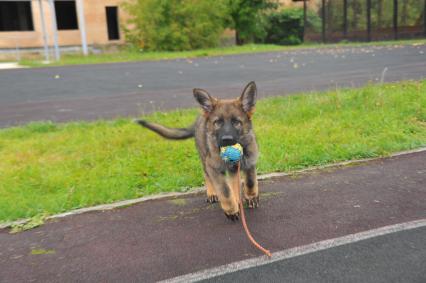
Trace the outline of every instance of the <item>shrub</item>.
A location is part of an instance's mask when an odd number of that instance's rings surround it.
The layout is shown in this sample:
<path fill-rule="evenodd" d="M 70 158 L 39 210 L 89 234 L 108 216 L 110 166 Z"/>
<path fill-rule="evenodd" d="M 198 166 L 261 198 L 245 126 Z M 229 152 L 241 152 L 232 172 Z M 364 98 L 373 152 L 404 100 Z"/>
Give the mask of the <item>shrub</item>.
<path fill-rule="evenodd" d="M 131 29 L 125 29 L 126 39 L 135 45 L 145 50 L 172 51 L 188 50 L 192 49 L 205 48 L 217 46 L 224 29 L 225 20 L 227 16 L 227 10 L 224 2 L 211 0 L 133 0 L 133 2 L 125 3 L 124 7 L 129 14 L 130 18 Z"/>
<path fill-rule="evenodd" d="M 230 18 L 229 27 L 235 29 L 236 33 L 236 41 L 237 45 L 240 45 L 252 42 L 260 38 L 264 38 L 266 34 L 265 31 L 265 19 L 264 15 L 266 12 L 275 10 L 278 6 L 277 0 L 225 0 Z"/>
<path fill-rule="evenodd" d="M 284 45 L 292 45 L 301 44 L 303 41 L 304 28 L 303 9 L 297 8 L 293 8 L 289 9 L 285 9 L 277 12 L 270 13 L 267 17 L 266 36 L 263 42 Z M 313 12 L 308 10 L 307 19 L 308 28 L 315 31 L 319 31 L 321 27 L 321 18 Z"/>

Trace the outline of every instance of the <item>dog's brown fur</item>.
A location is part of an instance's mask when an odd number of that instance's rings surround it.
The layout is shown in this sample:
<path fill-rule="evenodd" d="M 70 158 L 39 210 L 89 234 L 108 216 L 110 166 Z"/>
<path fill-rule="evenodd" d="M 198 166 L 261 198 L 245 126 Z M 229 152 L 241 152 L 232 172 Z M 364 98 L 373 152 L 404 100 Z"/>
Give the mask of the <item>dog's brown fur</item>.
<path fill-rule="evenodd" d="M 224 137 L 233 136 L 233 142 L 239 142 L 243 148 L 243 156 L 240 162 L 243 178 L 244 198 L 250 208 L 257 207 L 259 203 L 258 183 L 256 177 L 256 163 L 258 155 L 258 148 L 252 126 L 251 118 L 254 112 L 257 90 L 254 82 L 250 82 L 246 87 L 239 98 L 231 100 L 222 100 L 211 97 L 204 89 L 194 89 L 194 96 L 203 109 L 203 113 L 197 119 L 194 125 L 185 129 L 171 129 L 158 124 L 148 122 L 138 119 L 138 123 L 168 139 L 186 139 L 194 136 L 204 171 L 205 185 L 207 189 L 207 201 L 213 203 L 219 201 L 227 217 L 233 220 L 238 219 L 239 211 L 239 194 L 238 189 L 239 181 L 236 172 L 237 168 L 235 164 L 225 163 L 220 157 L 220 147 Z"/>

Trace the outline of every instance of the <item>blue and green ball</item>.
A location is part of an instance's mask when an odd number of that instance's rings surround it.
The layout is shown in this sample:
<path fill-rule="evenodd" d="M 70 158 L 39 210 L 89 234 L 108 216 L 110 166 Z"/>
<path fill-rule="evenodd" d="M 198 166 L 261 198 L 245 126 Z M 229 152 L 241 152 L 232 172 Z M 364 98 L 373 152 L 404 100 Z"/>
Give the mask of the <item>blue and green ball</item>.
<path fill-rule="evenodd" d="M 220 156 L 222 159 L 223 160 L 228 163 L 237 163 L 241 159 L 243 154 L 243 150 L 242 146 L 238 143 L 235 144 L 231 146 L 221 147 L 220 150 Z"/>

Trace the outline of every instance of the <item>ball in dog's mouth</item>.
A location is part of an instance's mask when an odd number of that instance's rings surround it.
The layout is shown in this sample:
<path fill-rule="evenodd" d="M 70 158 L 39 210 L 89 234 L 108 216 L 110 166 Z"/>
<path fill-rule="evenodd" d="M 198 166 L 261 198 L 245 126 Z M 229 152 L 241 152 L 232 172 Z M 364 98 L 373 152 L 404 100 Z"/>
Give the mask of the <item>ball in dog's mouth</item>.
<path fill-rule="evenodd" d="M 243 154 L 243 147 L 238 143 L 235 144 L 230 146 L 225 146 L 220 148 L 220 156 L 222 159 L 223 160 L 228 163 L 237 163 L 241 158 Z"/>

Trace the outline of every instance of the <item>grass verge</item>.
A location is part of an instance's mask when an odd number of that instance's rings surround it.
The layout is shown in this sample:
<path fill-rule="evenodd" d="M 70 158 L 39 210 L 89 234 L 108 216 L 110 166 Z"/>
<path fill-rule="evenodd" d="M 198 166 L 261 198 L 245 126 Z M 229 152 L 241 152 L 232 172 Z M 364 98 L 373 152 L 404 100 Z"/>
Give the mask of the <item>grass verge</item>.
<path fill-rule="evenodd" d="M 202 49 L 198 50 L 175 52 L 144 52 L 130 51 L 125 49 L 112 53 L 92 54 L 85 56 L 78 54 L 63 54 L 61 60 L 57 62 L 52 62 L 49 64 L 43 64 L 41 60 L 37 60 L 25 59 L 20 62 L 21 65 L 32 67 L 41 67 L 86 64 L 113 63 L 119 62 L 148 61 L 172 59 L 227 55 L 266 52 L 292 50 L 323 47 L 380 46 L 407 44 L 426 44 L 426 40 L 422 39 L 415 39 L 417 40 L 382 41 L 366 43 L 364 42 L 349 42 L 333 44 L 319 44 L 307 43 L 302 45 L 292 46 L 284 46 L 269 44 L 249 44 L 241 46 L 235 46 L 220 48 Z"/>
<path fill-rule="evenodd" d="M 52 214 L 82 207 L 139 197 L 160 192 L 184 191 L 193 186 L 200 186 L 203 180 L 199 162 L 192 140 L 180 142 L 168 141 L 134 124 L 127 118 L 111 121 L 81 122 L 58 124 L 47 122 L 32 123 L 25 126 L 0 130 L 0 221 L 8 221 L 43 214 Z M 426 146 L 426 80 L 419 82 L 405 82 L 381 85 L 372 85 L 359 89 L 343 89 L 329 92 L 270 98 L 259 101 L 254 119 L 261 154 L 258 165 L 259 172 L 287 171 L 344 160 L 380 156 L 397 151 Z M 171 126 L 182 127 L 192 123 L 198 113 L 196 109 L 163 113 L 154 113 L 144 118 Z"/>

